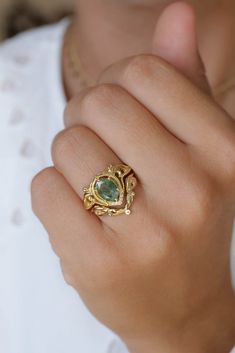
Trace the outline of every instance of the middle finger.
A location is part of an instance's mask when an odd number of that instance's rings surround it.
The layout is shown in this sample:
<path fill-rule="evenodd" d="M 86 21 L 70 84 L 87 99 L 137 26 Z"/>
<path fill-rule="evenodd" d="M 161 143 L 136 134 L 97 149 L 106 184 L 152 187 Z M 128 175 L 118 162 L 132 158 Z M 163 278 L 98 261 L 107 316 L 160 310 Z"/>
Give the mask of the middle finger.
<path fill-rule="evenodd" d="M 92 131 L 86 127 L 82 126 L 76 126 L 71 128 L 64 130 L 57 135 L 53 142 L 52 149 L 52 156 L 55 167 L 64 177 L 82 200 L 84 195 L 83 188 L 88 187 L 97 174 L 107 168 L 110 164 L 115 165 L 123 163 L 108 146 Z M 127 232 L 131 224 L 136 227 L 140 221 L 140 219 L 142 204 L 139 200 L 144 198 L 142 189 L 139 183 L 136 193 L 135 201 L 132 207 L 133 213 L 131 217 L 106 217 L 102 217 L 101 221 L 115 231 L 116 230 Z"/>
<path fill-rule="evenodd" d="M 65 120 L 66 126 L 70 126 L 78 124 L 84 125 L 95 132 L 114 152 L 124 163 L 130 165 L 138 175 L 143 186 L 148 185 L 147 190 L 156 180 L 156 171 L 159 184 L 164 179 L 171 178 L 172 174 L 178 175 L 179 168 L 179 161 L 182 161 L 187 154 L 187 149 L 185 144 L 172 134 L 142 105 L 133 97 L 120 87 L 116 85 L 105 84 L 92 88 L 71 101 L 68 106 L 65 113 Z M 161 165 L 161 172 L 157 171 Z"/>

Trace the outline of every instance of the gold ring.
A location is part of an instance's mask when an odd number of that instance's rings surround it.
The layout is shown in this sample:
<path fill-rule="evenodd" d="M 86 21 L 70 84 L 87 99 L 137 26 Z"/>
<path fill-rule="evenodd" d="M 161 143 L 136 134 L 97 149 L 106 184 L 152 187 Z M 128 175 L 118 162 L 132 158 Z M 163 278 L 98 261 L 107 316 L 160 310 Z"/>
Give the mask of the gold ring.
<path fill-rule="evenodd" d="M 137 180 L 131 167 L 127 165 L 120 164 L 114 166 L 110 164 L 107 168 L 97 175 L 88 187 L 83 188 L 84 194 L 84 206 L 86 210 L 90 210 L 98 216 L 108 215 L 109 216 L 115 216 L 123 214 L 130 215 L 131 211 L 130 208 L 134 200 L 135 192 L 133 191 L 137 184 Z"/>

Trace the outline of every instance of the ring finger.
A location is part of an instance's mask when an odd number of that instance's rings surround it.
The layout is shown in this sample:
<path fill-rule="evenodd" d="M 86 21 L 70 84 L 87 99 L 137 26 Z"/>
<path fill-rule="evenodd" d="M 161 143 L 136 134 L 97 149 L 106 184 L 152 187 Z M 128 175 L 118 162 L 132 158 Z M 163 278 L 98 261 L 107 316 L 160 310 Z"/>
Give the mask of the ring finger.
<path fill-rule="evenodd" d="M 116 165 L 122 163 L 112 150 L 92 131 L 87 127 L 79 125 L 62 131 L 55 137 L 52 147 L 52 157 L 56 168 L 65 178 L 82 200 L 83 198 L 83 188 L 89 185 L 97 174 L 106 168 L 109 164 Z M 129 229 L 131 220 L 136 226 L 137 218 L 139 219 L 141 203 L 136 201 L 136 198 L 132 207 L 133 213 L 131 217 L 104 217 L 101 218 L 102 222 L 114 230 L 121 230 L 125 231 L 125 226 Z M 140 197 L 140 187 L 138 187 L 138 197 Z"/>

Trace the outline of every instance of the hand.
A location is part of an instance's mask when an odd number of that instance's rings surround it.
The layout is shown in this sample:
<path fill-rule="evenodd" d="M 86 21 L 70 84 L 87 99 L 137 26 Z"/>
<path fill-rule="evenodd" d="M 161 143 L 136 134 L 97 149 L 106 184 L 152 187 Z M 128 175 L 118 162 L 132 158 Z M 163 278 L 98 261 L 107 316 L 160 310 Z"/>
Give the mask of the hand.
<path fill-rule="evenodd" d="M 97 86 L 85 91 L 69 103 L 65 113 L 66 129 L 57 136 L 53 143 L 52 154 L 55 167 L 44 170 L 34 180 L 32 186 L 32 200 L 34 211 L 47 229 L 53 248 L 60 258 L 65 280 L 78 291 L 90 311 L 103 323 L 119 334 L 132 353 L 175 352 L 205 353 L 226 352 L 233 346 L 235 335 L 235 302 L 230 279 L 229 253 L 235 206 L 235 122 L 214 101 L 210 94 L 196 46 L 194 16 L 188 5 L 174 4 L 165 12 L 159 23 L 155 38 L 154 55 L 143 55 L 125 59 L 109 68 L 103 73 Z M 83 208 L 83 187 L 88 185 L 96 174 L 110 164 L 117 164 L 121 162 L 130 165 L 136 173 L 139 182 L 131 216 L 107 217 L 99 218 Z M 184 40 L 180 41 L 176 47 L 169 49 L 169 31 L 173 27 L 186 29 Z M 180 5 L 182 16 L 174 22 L 168 21 L 176 12 Z"/>

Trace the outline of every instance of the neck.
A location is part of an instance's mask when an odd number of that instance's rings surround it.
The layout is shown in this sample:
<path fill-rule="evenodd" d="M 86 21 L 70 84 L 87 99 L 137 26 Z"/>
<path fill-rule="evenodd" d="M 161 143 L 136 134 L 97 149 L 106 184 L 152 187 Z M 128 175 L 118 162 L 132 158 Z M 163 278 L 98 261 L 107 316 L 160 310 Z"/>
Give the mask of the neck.
<path fill-rule="evenodd" d="M 78 48 L 79 52 L 82 53 L 83 59 L 91 75 L 96 76 L 102 70 L 109 65 L 127 56 L 149 51 L 151 47 L 151 42 L 152 36 L 157 19 L 163 6 L 161 6 L 153 11 L 153 7 L 136 5 L 128 5 L 122 0 L 106 2 L 107 1 L 97 0 L 96 5 L 89 1 L 83 6 L 81 5 L 78 7 L 76 20 Z"/>
<path fill-rule="evenodd" d="M 75 19 L 76 45 L 84 71 L 88 74 L 92 80 L 95 80 L 103 69 L 109 65 L 125 57 L 151 51 L 152 37 L 158 18 L 165 6 L 172 1 L 140 0 L 120 0 L 116 1 L 96 0 L 95 5 L 93 1 L 87 0 L 79 0 L 77 4 Z M 233 38 L 235 27 L 234 21 L 235 11 L 234 1 L 229 0 L 225 1 L 220 1 L 214 0 L 197 7 L 199 44 L 201 54 L 206 64 L 207 72 L 212 86 L 219 86 L 226 80 L 227 76 L 235 73 L 235 47 Z"/>

